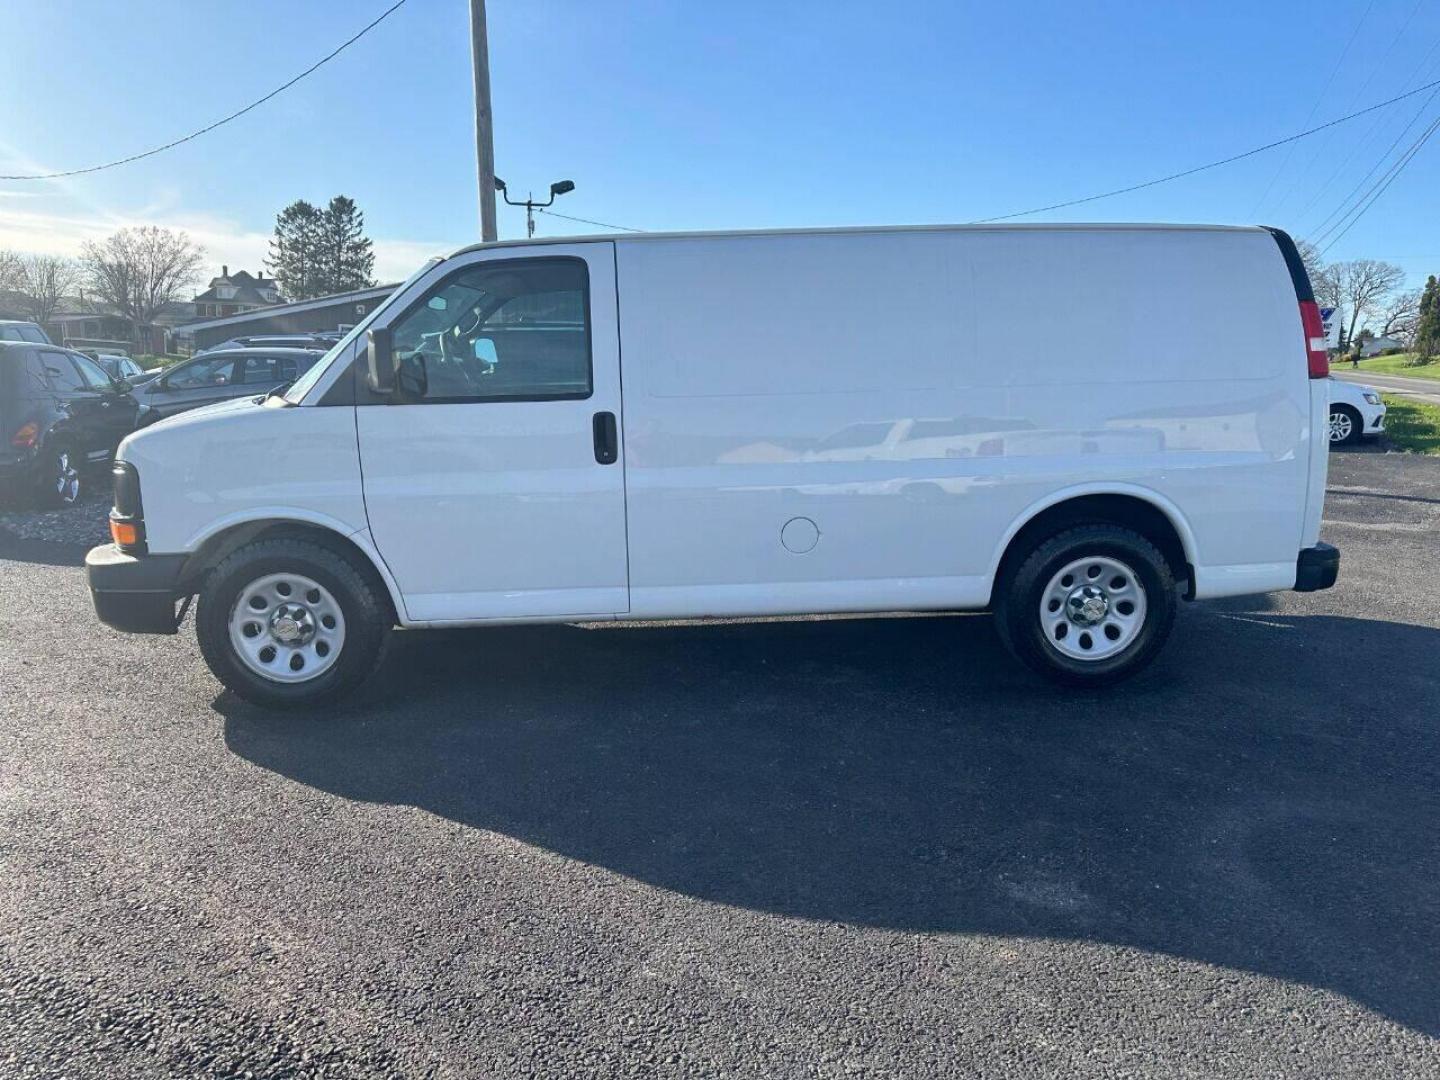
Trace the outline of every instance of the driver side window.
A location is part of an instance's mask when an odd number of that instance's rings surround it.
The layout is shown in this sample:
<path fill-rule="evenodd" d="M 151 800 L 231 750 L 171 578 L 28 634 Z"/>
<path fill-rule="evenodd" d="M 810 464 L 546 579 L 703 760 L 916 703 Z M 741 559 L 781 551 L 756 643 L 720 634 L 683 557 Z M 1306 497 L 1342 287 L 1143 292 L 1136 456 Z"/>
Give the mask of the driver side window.
<path fill-rule="evenodd" d="M 589 397 L 592 390 L 588 308 L 588 273 L 583 260 L 566 257 L 482 262 L 450 274 L 391 326 L 393 347 L 398 360 L 424 384 L 423 402 L 460 402 L 573 399 Z"/>

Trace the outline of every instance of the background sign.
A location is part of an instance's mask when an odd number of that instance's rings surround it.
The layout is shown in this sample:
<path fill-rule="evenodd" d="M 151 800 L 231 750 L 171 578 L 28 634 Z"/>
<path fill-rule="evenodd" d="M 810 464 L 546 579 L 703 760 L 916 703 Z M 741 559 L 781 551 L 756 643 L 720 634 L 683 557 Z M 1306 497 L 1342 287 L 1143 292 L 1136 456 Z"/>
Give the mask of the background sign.
<path fill-rule="evenodd" d="M 1339 343 L 1340 323 L 1339 319 L 1334 318 L 1337 309 L 1332 307 L 1321 307 L 1320 311 L 1328 348 L 1333 349 L 1338 348 Z"/>

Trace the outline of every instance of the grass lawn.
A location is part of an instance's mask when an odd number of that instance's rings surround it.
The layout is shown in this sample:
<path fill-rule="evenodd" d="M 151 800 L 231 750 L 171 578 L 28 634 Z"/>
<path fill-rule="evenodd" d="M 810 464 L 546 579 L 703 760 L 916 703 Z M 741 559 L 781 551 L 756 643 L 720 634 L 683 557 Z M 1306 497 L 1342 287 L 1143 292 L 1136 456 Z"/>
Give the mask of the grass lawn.
<path fill-rule="evenodd" d="M 1407 362 L 1413 359 L 1412 354 L 1397 354 L 1386 356 L 1379 356 L 1361 361 L 1359 370 L 1375 373 L 1440 380 L 1440 358 L 1422 366 L 1414 367 L 1405 366 Z M 1332 364 L 1333 369 L 1339 371 L 1348 371 L 1352 370 L 1348 362 L 1338 358 Z"/>
<path fill-rule="evenodd" d="M 1390 441 L 1397 449 L 1423 454 L 1440 455 L 1440 407 L 1394 395 L 1383 395 L 1386 406 L 1385 428 Z"/>

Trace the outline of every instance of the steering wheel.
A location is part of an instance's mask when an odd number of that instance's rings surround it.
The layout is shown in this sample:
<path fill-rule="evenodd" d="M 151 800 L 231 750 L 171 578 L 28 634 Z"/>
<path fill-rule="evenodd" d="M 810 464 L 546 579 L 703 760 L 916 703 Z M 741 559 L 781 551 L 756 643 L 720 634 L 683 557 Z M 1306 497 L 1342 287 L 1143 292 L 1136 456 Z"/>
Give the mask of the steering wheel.
<path fill-rule="evenodd" d="M 482 320 L 482 316 L 478 305 L 470 310 L 468 325 L 461 325 L 465 322 L 466 316 L 462 316 L 451 330 L 457 338 L 464 337 L 470 337 L 479 327 Z"/>
<path fill-rule="evenodd" d="M 438 335 L 441 364 L 450 377 L 458 377 L 469 390 L 478 390 L 479 386 L 475 379 L 473 371 L 473 357 L 466 356 L 459 343 L 466 339 L 457 333 L 446 332 Z M 480 321 L 478 317 L 473 321 L 477 326 Z"/>

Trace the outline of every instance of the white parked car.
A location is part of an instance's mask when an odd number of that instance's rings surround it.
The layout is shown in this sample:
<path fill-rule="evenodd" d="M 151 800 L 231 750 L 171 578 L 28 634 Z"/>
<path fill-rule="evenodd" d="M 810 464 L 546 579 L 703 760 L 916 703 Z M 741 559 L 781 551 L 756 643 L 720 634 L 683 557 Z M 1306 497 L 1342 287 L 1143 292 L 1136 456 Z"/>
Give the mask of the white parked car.
<path fill-rule="evenodd" d="M 991 610 L 1003 641 L 1028 666 L 1071 685 L 1105 685 L 1144 668 L 1163 645 L 1181 600 L 1333 585 L 1340 553 L 1318 540 L 1327 466 L 1328 366 L 1318 308 L 1292 240 L 1265 228 L 1082 225 L 899 228 L 710 234 L 659 234 L 477 245 L 426 265 L 288 390 L 190 411 L 129 436 L 119 448 L 111 543 L 89 552 L 88 577 L 99 618 L 125 631 L 172 633 L 196 593 L 198 642 L 215 675 L 240 696 L 277 707 L 313 704 L 350 690 L 372 672 L 391 628 L 846 612 Z M 1214 356 L 1211 312 L 1225 310 L 1234 346 Z"/>
<path fill-rule="evenodd" d="M 1351 383 L 1331 377 L 1328 381 L 1330 389 L 1329 439 L 1332 444 L 1340 445 L 1357 443 L 1363 438 L 1382 434 L 1386 408 L 1380 392 L 1369 386 Z"/>

